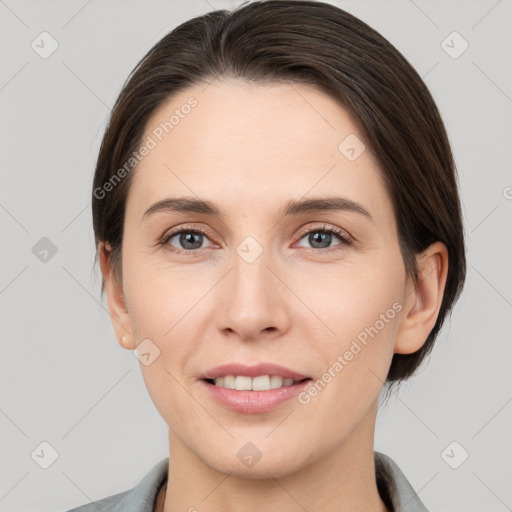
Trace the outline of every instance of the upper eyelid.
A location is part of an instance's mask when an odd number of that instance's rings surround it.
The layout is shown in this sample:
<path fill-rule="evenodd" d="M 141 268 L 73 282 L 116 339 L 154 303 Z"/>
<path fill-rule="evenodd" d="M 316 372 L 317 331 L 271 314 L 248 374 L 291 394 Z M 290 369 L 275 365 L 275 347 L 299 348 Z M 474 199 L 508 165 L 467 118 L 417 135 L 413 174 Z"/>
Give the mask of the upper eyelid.
<path fill-rule="evenodd" d="M 182 232 L 198 232 L 205 235 L 209 236 L 209 230 L 205 228 L 192 225 L 183 225 L 172 229 L 168 231 L 163 235 L 162 239 L 167 240 L 171 237 L 173 237 Z"/>
<path fill-rule="evenodd" d="M 344 229 L 337 226 L 331 225 L 324 223 L 321 224 L 323 225 L 305 227 L 300 229 L 299 233 L 301 237 L 310 232 L 319 231 L 332 231 L 336 234 L 342 235 L 348 238 L 352 239 L 352 236 Z"/>

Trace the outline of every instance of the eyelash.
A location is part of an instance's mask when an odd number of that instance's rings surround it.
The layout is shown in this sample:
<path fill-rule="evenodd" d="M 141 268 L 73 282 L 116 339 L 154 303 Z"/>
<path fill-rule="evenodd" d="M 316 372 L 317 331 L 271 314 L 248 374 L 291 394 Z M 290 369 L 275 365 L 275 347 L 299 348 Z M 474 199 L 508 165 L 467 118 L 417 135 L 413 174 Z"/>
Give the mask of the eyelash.
<path fill-rule="evenodd" d="M 352 238 L 348 236 L 345 232 L 340 229 L 330 226 L 325 225 L 320 227 L 315 227 L 306 231 L 301 233 L 297 241 L 299 241 L 303 238 L 311 233 L 322 232 L 332 234 L 339 238 L 340 242 L 332 247 L 316 249 L 317 248 L 305 248 L 322 253 L 328 253 L 340 249 L 340 246 L 344 247 L 351 246 L 353 242 Z M 203 250 L 201 249 L 195 249 L 191 250 L 179 249 L 169 246 L 168 243 L 171 239 L 177 235 L 184 233 L 191 233 L 200 234 L 208 238 L 208 234 L 205 230 L 191 226 L 183 226 L 176 230 L 164 235 L 163 240 L 158 243 L 170 251 L 182 254 L 194 255 Z"/>

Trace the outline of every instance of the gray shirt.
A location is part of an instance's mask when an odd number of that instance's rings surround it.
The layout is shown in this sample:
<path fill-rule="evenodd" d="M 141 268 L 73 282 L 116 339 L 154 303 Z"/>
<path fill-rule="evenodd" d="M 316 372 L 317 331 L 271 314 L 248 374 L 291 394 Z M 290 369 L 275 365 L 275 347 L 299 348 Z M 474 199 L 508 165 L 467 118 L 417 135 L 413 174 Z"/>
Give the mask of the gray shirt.
<path fill-rule="evenodd" d="M 169 458 L 166 458 L 157 463 L 134 488 L 79 507 L 67 512 L 153 512 L 159 491 L 167 479 Z M 389 457 L 379 452 L 374 451 L 377 474 L 377 479 L 379 491 L 390 512 L 428 512 L 416 493 L 396 463 Z M 383 493 L 389 495 L 391 503 L 386 503 Z"/>

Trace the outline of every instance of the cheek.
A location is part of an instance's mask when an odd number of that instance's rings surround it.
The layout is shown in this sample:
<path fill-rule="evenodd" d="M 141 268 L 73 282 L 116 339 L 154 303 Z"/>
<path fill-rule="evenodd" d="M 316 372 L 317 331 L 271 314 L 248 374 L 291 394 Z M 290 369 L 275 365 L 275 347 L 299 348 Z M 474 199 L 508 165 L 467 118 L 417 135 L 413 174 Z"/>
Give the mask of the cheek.
<path fill-rule="evenodd" d="M 334 408 L 365 406 L 378 395 L 386 377 L 393 354 L 395 337 L 402 308 L 403 277 L 400 264 L 389 265 L 382 260 L 380 264 L 376 261 L 360 267 L 342 268 L 328 276 L 317 275 L 312 288 L 310 279 L 303 281 L 300 289 L 305 301 L 316 316 L 307 317 L 307 336 L 311 339 L 316 339 L 314 349 L 324 370 L 316 387 L 323 400 L 335 404 Z M 301 324 L 300 317 L 294 320 Z M 317 326 L 321 328 L 320 336 Z"/>
<path fill-rule="evenodd" d="M 188 395 L 184 391 L 183 386 L 188 387 L 193 384 L 193 377 L 187 369 L 187 363 L 199 351 L 201 336 L 201 307 L 197 306 L 205 292 L 200 275 L 188 276 L 183 272 L 140 261 L 139 265 L 134 257 L 125 262 L 132 265 L 125 288 L 130 304 L 130 319 L 137 345 L 144 340 L 151 340 L 150 346 L 157 357 L 148 365 L 141 359 L 140 368 L 149 394 L 157 409 L 168 424 L 178 431 L 181 418 L 187 417 L 187 403 L 190 407 Z"/>
<path fill-rule="evenodd" d="M 400 302 L 394 299 L 398 296 L 386 288 L 378 289 L 372 286 L 370 294 L 367 289 L 351 288 L 346 281 L 345 292 L 339 291 L 335 294 L 331 294 L 331 298 L 337 297 L 336 304 L 328 303 L 323 311 L 323 319 L 335 333 L 335 336 L 320 338 L 315 349 L 321 364 L 317 365 L 322 373 L 317 375 L 312 384 L 298 397 L 301 409 L 308 417 L 313 429 L 323 432 L 326 438 L 338 439 L 347 436 L 365 416 L 378 398 L 384 384 L 393 355 L 394 342 L 401 306 Z M 326 430 L 326 425 L 333 426 Z"/>
<path fill-rule="evenodd" d="M 133 272 L 131 281 L 127 287 L 132 307 L 130 316 L 134 334 L 138 343 L 147 339 L 151 340 L 153 349 L 158 355 L 148 366 L 144 365 L 142 359 L 140 366 L 145 385 L 152 400 L 162 417 L 171 428 L 185 437 L 195 423 L 193 417 L 196 413 L 190 406 L 190 396 L 186 390 L 193 385 L 194 379 L 188 370 L 187 364 L 199 350 L 201 337 L 201 308 L 196 306 L 205 292 L 199 277 L 188 280 L 175 272 L 149 265 L 141 272 Z"/>
<path fill-rule="evenodd" d="M 135 287 L 137 291 L 130 296 L 133 307 L 130 316 L 131 323 L 136 342 L 140 343 L 148 338 L 156 346 L 155 350 L 158 356 L 151 368 L 147 368 L 149 378 L 161 380 L 172 380 L 169 371 L 183 379 L 184 368 L 188 360 L 199 350 L 202 337 L 201 333 L 204 327 L 203 312 L 202 308 L 198 306 L 204 291 L 192 285 L 178 284 L 175 279 L 171 284 L 167 279 L 152 280 L 148 276 Z M 146 368 L 142 366 L 143 373 Z"/>
<path fill-rule="evenodd" d="M 153 336 L 157 339 L 170 336 L 175 325 L 188 321 L 187 311 L 194 307 L 205 293 L 205 280 L 207 276 L 205 272 L 199 272 L 190 265 L 188 270 L 182 265 L 165 263 L 165 257 L 134 252 L 125 258 L 123 264 L 125 275 L 125 291 L 130 307 L 132 326 L 139 336 L 149 337 Z"/>
<path fill-rule="evenodd" d="M 323 272 L 306 273 L 298 272 L 293 281 L 295 294 L 309 307 L 300 310 L 308 320 L 308 324 L 320 327 L 327 345 L 339 348 L 344 346 L 348 340 L 355 339 L 359 334 L 363 339 L 365 330 L 377 324 L 378 333 L 385 335 L 381 339 L 392 334 L 399 307 L 395 303 L 399 303 L 402 298 L 404 286 L 402 273 L 400 265 L 389 265 L 382 261 L 354 261 L 335 267 L 327 273 Z M 301 322 L 300 317 L 296 316 L 294 321 Z"/>

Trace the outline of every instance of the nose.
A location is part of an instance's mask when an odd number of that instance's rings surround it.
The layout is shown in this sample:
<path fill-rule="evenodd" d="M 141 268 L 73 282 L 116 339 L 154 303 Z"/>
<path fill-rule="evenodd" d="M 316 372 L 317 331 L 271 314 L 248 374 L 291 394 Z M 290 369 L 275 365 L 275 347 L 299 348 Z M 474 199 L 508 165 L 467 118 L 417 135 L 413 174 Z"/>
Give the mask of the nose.
<path fill-rule="evenodd" d="M 251 341 L 264 338 L 273 339 L 279 337 L 290 328 L 289 303 L 291 294 L 283 283 L 286 279 L 279 275 L 279 267 L 269 251 L 264 250 L 252 263 L 250 258 L 246 258 L 243 252 L 233 254 L 231 269 L 222 281 L 217 291 L 217 309 L 215 317 L 218 329 L 228 336 L 245 341 Z"/>

